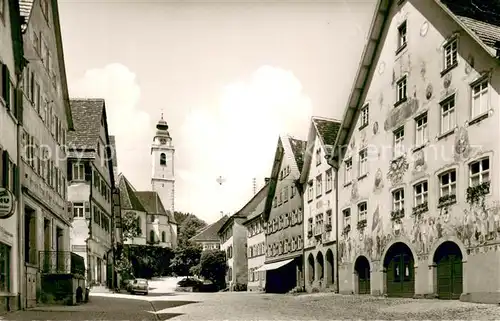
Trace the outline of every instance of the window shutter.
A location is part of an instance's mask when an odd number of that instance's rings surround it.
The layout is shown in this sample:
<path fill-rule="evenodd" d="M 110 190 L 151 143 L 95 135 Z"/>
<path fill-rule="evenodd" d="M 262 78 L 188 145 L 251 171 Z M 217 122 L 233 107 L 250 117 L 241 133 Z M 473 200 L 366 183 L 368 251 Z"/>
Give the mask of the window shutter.
<path fill-rule="evenodd" d="M 4 150 L 2 154 L 2 177 L 2 185 L 3 187 L 8 188 L 9 184 L 9 160 L 8 151 Z"/>
<path fill-rule="evenodd" d="M 14 185 L 13 187 L 15 197 L 18 198 L 20 194 L 19 185 L 19 167 L 15 164 L 13 164 L 13 180 Z"/>
<path fill-rule="evenodd" d="M 10 104 L 10 78 L 9 71 L 7 65 L 3 64 L 2 65 L 2 78 L 3 82 L 2 95 L 7 107 L 7 109 L 10 109 L 9 102 Z"/>
<path fill-rule="evenodd" d="M 88 219 L 90 218 L 90 206 L 89 202 L 85 202 L 84 204 L 85 208 L 85 218 Z"/>
<path fill-rule="evenodd" d="M 15 92 L 15 103 L 16 117 L 18 121 L 22 126 L 23 123 L 23 94 L 21 90 L 22 89 L 17 88 Z"/>
<path fill-rule="evenodd" d="M 67 178 L 68 182 L 72 180 L 73 173 L 72 172 L 72 162 L 68 160 L 67 163 Z"/>
<path fill-rule="evenodd" d="M 67 210 L 68 216 L 69 218 L 73 218 L 73 208 L 72 204 L 73 206 L 72 202 L 69 202 L 68 200 L 66 207 L 67 205 Z"/>

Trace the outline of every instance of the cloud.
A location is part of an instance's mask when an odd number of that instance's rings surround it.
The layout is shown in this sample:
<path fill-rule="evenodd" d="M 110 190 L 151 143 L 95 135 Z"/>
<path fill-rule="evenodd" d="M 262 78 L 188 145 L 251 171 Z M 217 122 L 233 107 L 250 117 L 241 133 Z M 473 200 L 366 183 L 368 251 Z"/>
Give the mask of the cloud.
<path fill-rule="evenodd" d="M 312 111 L 311 100 L 303 93 L 301 83 L 292 72 L 271 66 L 262 66 L 254 72 L 247 81 L 241 81 L 230 84 L 223 89 L 217 108 L 202 107 L 194 109 L 187 115 L 182 127 L 181 149 L 183 154 L 178 156 L 184 160 L 177 167 L 178 179 L 183 181 L 177 195 L 177 206 L 188 209 L 209 222 L 215 220 L 221 210 L 233 212 L 241 208 L 252 195 L 252 178 L 258 178 L 258 187 L 263 185 L 264 177 L 269 176 L 279 133 L 288 133 L 305 140 Z M 221 187 L 215 180 L 220 174 L 227 179 Z"/>
<path fill-rule="evenodd" d="M 149 115 L 139 108 L 141 90 L 137 82 L 136 75 L 124 65 L 117 63 L 113 63 L 100 68 L 87 70 L 83 77 L 70 85 L 71 97 L 84 98 L 105 98 L 109 133 L 116 136 L 118 162 L 119 170 L 124 172 L 127 177 L 134 183 L 138 182 L 149 183 L 151 162 L 149 157 L 149 144 L 144 142 L 150 142 L 153 133 Z M 144 173 L 140 173 L 136 168 L 146 168 L 148 174 L 145 181 Z M 146 157 L 136 157 L 142 154 Z"/>

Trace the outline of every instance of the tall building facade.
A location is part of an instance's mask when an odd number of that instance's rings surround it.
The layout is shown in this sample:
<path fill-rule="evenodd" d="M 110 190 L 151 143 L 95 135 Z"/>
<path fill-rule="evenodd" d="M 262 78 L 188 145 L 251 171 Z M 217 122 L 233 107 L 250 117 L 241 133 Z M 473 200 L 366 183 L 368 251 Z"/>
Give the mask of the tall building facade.
<path fill-rule="evenodd" d="M 302 169 L 306 147 L 306 142 L 283 134 L 278 141 L 273 165 L 269 183 L 269 189 L 263 214 L 265 233 L 265 241 L 266 247 L 265 264 L 255 271 L 266 271 L 266 292 L 277 293 L 285 293 L 297 287 L 303 287 L 303 235 L 303 203 L 301 186 L 299 182 L 300 173 Z"/>
<path fill-rule="evenodd" d="M 19 255 L 19 249 L 23 242 L 22 236 L 19 232 L 18 224 L 23 212 L 18 205 L 21 201 L 21 196 L 19 182 L 21 166 L 18 149 L 18 131 L 22 125 L 22 96 L 19 87 L 23 62 L 23 51 L 18 1 L 2 1 L 0 9 L 0 51 L 0 66 L 1 70 L 0 79 L 0 311 L 13 310 L 18 309 L 18 294 L 21 290 L 23 283 L 20 278 L 24 270 L 21 257 Z"/>
<path fill-rule="evenodd" d="M 497 244 L 500 238 L 499 146 L 495 137 L 499 136 L 500 68 L 500 30 L 498 17 L 479 8 L 469 1 L 434 0 L 404 1 L 377 1 L 373 20 L 366 45 L 331 160 L 332 167 L 339 168 L 339 225 L 341 232 L 339 243 L 340 292 L 380 294 L 397 297 L 430 297 L 496 303 L 500 300 L 500 275 L 497 270 L 500 257 Z"/>
<path fill-rule="evenodd" d="M 68 212 L 72 214 L 71 243 L 71 251 L 84 258 L 88 286 L 103 285 L 111 287 L 113 266 L 113 245 L 114 239 L 112 235 L 114 229 L 112 193 L 115 187 L 110 140 L 108 129 L 105 103 L 104 99 L 71 99 L 71 106 L 75 130 L 68 134 Z"/>
<path fill-rule="evenodd" d="M 22 185 L 22 205 L 24 214 L 21 218 L 20 225 L 24 227 L 22 233 L 23 246 L 21 250 L 24 259 L 23 280 L 21 288 L 21 303 L 23 307 L 33 307 L 40 299 L 40 294 L 46 286 L 41 285 L 54 275 L 67 274 L 71 271 L 70 238 L 71 216 L 68 212 L 66 204 L 67 190 L 66 133 L 73 129 L 73 125 L 68 92 L 59 17 L 58 4 L 56 0 L 38 0 L 28 1 L 20 0 L 20 13 L 23 20 L 22 28 L 23 34 L 24 56 L 27 62 L 22 78 L 23 98 L 23 129 L 21 134 L 22 158 L 19 175 Z"/>
<path fill-rule="evenodd" d="M 340 121 L 319 117 L 312 117 L 303 168 L 300 177 L 300 182 L 303 186 L 304 194 L 304 248 L 305 270 L 305 287 L 306 291 L 330 289 L 328 290 L 336 290 L 336 256 L 337 227 L 335 215 L 336 193 L 336 188 L 334 184 L 334 171 L 325 159 L 335 142 L 340 125 Z"/>

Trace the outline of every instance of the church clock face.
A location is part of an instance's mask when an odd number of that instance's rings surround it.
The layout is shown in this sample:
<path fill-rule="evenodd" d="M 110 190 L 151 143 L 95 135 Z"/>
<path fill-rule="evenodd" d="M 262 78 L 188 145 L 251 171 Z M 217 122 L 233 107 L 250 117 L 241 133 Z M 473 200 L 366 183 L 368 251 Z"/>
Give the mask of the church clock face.
<path fill-rule="evenodd" d="M 166 144 L 166 142 L 167 142 L 165 138 L 161 138 L 160 141 L 161 144 Z"/>

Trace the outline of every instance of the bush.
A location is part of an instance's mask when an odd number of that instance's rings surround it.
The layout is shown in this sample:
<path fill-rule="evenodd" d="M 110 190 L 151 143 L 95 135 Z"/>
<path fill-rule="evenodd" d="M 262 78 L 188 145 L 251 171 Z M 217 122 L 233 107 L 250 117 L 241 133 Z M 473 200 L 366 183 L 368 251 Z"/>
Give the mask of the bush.
<path fill-rule="evenodd" d="M 216 250 L 210 250 L 202 253 L 200 260 L 200 275 L 205 279 L 211 281 L 219 290 L 226 287 L 225 278 L 228 267 L 226 261 L 226 255 L 224 251 Z"/>

